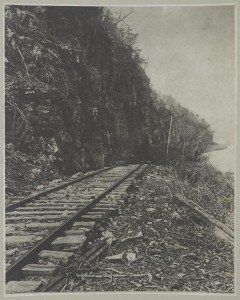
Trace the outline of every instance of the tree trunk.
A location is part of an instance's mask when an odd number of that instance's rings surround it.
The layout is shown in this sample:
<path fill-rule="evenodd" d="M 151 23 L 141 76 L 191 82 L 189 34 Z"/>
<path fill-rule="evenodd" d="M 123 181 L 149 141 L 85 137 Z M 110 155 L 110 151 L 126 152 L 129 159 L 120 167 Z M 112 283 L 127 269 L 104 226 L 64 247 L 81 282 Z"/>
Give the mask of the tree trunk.
<path fill-rule="evenodd" d="M 171 114 L 171 116 L 170 123 L 168 137 L 167 143 L 166 156 L 166 162 L 167 162 L 169 150 L 170 141 L 171 135 L 172 121 L 173 118 Z"/>

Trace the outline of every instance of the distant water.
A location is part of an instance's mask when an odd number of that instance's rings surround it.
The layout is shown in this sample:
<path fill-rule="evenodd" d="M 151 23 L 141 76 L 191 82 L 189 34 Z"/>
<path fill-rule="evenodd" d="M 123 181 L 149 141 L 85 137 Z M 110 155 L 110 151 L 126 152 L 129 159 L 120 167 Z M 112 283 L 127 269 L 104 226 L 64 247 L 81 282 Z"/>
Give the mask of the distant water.
<path fill-rule="evenodd" d="M 235 172 L 235 146 L 233 145 L 231 145 L 226 148 L 227 149 L 222 150 L 214 151 L 203 154 L 209 157 L 209 162 L 217 168 L 223 172 Z"/>

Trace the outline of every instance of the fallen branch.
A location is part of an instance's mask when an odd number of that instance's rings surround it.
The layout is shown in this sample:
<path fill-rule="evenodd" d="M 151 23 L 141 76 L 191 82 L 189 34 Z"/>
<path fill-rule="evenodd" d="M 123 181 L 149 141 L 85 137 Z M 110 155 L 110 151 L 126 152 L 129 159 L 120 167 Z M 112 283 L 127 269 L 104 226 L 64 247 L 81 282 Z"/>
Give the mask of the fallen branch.
<path fill-rule="evenodd" d="M 103 268 L 98 266 L 97 268 L 101 270 L 110 271 L 120 274 L 122 274 L 124 273 L 117 270 L 118 269 L 110 268 Z"/>
<path fill-rule="evenodd" d="M 113 274 L 111 274 L 110 277 L 110 281 L 106 289 L 106 290 L 110 289 L 111 285 L 112 287 L 113 281 Z"/>
<path fill-rule="evenodd" d="M 28 77 L 30 82 L 31 82 L 31 81 L 28 70 L 27 66 L 25 62 L 25 60 L 22 53 L 21 52 L 18 46 L 17 49 L 22 59 L 22 61 L 25 67 L 26 71 Z"/>
<path fill-rule="evenodd" d="M 65 291 L 66 289 L 70 284 L 70 282 L 68 282 L 68 277 L 65 281 L 65 283 L 61 290 L 61 292 Z"/>
<path fill-rule="evenodd" d="M 234 238 L 234 233 L 232 229 L 220 222 L 215 219 L 209 214 L 203 210 L 203 208 L 194 202 L 190 200 L 187 199 L 181 195 L 177 194 L 175 194 L 174 199 L 176 199 L 180 201 L 190 208 L 195 212 L 202 216 L 205 220 L 214 225 L 218 227 L 222 230 L 232 238 Z"/>
<path fill-rule="evenodd" d="M 166 186 L 169 192 L 171 197 L 173 197 L 173 195 L 168 185 L 166 183 Z"/>
<path fill-rule="evenodd" d="M 160 239 L 161 237 L 157 230 L 152 227 L 153 226 L 147 225 L 145 226 L 147 227 L 153 231 L 155 234 L 156 232 L 156 234 Z"/>
<path fill-rule="evenodd" d="M 111 275 L 107 274 L 103 275 L 93 274 L 79 274 L 81 275 L 76 275 L 77 277 L 88 278 L 110 278 L 112 276 L 116 278 L 134 277 L 144 277 L 149 275 L 147 274 L 122 274 L 116 275 L 118 274 L 114 275 L 113 274 Z"/>

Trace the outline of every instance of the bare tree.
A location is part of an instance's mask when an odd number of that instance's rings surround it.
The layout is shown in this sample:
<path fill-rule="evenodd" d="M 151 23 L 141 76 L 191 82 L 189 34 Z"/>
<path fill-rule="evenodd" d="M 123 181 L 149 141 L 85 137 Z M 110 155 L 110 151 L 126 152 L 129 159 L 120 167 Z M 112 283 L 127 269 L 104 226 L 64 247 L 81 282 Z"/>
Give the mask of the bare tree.
<path fill-rule="evenodd" d="M 134 9 L 132 7 L 131 10 L 127 13 L 124 15 L 122 15 L 122 10 L 121 10 L 118 18 L 115 24 L 117 25 L 118 24 L 121 22 L 123 22 L 126 26 L 130 27 L 130 25 L 125 22 L 125 20 L 130 14 L 134 13 Z"/>

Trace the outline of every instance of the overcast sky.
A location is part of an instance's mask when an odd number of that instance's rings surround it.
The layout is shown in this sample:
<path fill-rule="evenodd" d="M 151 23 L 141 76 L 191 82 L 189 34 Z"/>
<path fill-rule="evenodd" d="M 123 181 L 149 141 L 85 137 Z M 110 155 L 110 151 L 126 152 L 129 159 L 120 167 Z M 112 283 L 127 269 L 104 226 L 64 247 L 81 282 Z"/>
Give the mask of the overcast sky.
<path fill-rule="evenodd" d="M 234 24 L 234 6 L 215 6 L 195 7 L 162 7 L 144 8 L 142 7 L 134 8 L 134 13 L 127 17 L 126 22 L 139 34 L 138 39 L 138 46 L 142 51 L 143 58 L 149 58 L 149 62 L 146 71 L 151 80 L 152 84 L 155 89 L 163 94 L 171 95 L 180 103 L 206 119 L 215 131 L 215 139 L 226 141 L 228 140 L 233 141 L 234 136 L 235 112 L 235 73 Z M 118 14 L 120 8 L 113 8 L 114 14 Z M 123 11 L 128 12 L 130 8 L 124 8 Z"/>

